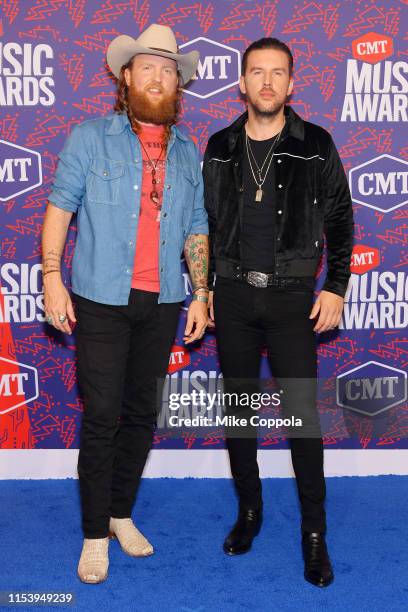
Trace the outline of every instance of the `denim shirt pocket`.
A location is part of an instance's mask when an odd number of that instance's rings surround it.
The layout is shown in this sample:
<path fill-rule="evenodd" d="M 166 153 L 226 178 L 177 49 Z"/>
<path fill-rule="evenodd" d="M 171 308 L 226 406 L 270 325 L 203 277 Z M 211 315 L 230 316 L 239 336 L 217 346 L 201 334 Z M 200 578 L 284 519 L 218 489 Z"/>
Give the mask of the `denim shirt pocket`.
<path fill-rule="evenodd" d="M 88 201 L 106 205 L 115 206 L 119 204 L 119 187 L 121 178 L 125 171 L 124 162 L 103 158 L 94 158 L 91 163 L 89 170 L 87 185 L 87 195 Z"/>

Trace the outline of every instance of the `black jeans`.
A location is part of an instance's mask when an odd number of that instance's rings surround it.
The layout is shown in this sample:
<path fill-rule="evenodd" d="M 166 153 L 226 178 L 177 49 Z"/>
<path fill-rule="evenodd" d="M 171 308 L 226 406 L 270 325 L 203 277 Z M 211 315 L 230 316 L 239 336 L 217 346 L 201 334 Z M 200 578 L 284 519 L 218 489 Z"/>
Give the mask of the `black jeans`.
<path fill-rule="evenodd" d="M 313 437 L 290 437 L 291 456 L 295 474 L 302 515 L 302 529 L 309 531 L 326 531 L 324 503 L 326 492 L 323 468 L 323 447 L 316 404 L 316 386 L 317 370 L 316 337 L 313 329 L 315 322 L 309 319 L 313 301 L 313 291 L 296 291 L 276 287 L 256 288 L 243 281 L 237 281 L 217 276 L 214 297 L 214 303 L 217 343 L 221 369 L 224 377 L 226 391 L 233 391 L 240 379 L 255 380 L 259 377 L 262 348 L 266 345 L 272 375 L 278 379 L 295 379 L 295 388 L 305 386 L 302 392 L 306 404 L 300 407 L 303 414 L 307 414 L 314 431 L 318 429 L 319 433 Z M 226 441 L 229 454 L 232 473 L 241 508 L 259 508 L 262 504 L 262 489 L 257 460 L 257 436 L 243 438 L 226 432 Z"/>
<path fill-rule="evenodd" d="M 158 294 L 131 288 L 128 305 L 122 306 L 106 305 L 89 300 L 74 294 L 77 323 L 75 331 L 78 363 L 78 379 L 84 401 L 84 410 L 81 429 L 78 468 L 84 536 L 88 538 L 102 538 L 108 535 L 109 517 L 122 518 L 130 517 L 141 477 L 152 442 L 159 404 L 160 380 L 166 376 L 172 342 L 176 333 L 180 303 L 157 303 Z"/>

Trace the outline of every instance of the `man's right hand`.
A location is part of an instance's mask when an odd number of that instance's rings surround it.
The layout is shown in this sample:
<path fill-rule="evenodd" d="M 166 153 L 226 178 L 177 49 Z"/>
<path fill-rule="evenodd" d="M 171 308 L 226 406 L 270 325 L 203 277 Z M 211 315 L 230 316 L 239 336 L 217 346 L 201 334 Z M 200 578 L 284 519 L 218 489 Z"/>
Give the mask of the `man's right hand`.
<path fill-rule="evenodd" d="M 214 309 L 213 302 L 214 292 L 210 290 L 208 300 L 208 321 L 207 326 L 210 327 L 215 327 L 214 313 Z"/>
<path fill-rule="evenodd" d="M 44 276 L 44 291 L 45 317 L 51 316 L 53 320 L 52 325 L 57 329 L 71 336 L 72 332 L 69 322 L 76 323 L 73 305 L 69 294 L 62 281 L 60 274 L 57 271 Z M 67 317 L 63 323 L 60 322 L 59 315 L 64 315 Z"/>

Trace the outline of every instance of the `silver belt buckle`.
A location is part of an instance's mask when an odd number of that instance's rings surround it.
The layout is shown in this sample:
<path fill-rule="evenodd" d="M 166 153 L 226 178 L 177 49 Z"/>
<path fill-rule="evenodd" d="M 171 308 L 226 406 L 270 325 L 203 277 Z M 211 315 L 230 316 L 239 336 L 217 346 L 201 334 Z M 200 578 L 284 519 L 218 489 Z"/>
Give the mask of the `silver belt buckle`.
<path fill-rule="evenodd" d="M 247 279 L 248 283 L 252 285 L 252 286 L 264 288 L 268 286 L 268 274 L 255 271 L 248 271 L 247 275 Z"/>

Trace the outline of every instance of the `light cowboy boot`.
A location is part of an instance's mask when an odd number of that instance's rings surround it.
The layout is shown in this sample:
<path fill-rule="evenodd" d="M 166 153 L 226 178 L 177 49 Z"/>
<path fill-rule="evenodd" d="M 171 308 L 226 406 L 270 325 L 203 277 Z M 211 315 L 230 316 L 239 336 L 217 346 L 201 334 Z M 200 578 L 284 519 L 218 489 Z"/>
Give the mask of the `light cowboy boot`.
<path fill-rule="evenodd" d="M 143 535 L 135 526 L 131 518 L 110 518 L 109 529 L 109 538 L 116 538 L 118 539 L 123 551 L 130 556 L 141 557 L 152 555 L 154 551 L 153 547 Z"/>
<path fill-rule="evenodd" d="M 78 575 L 81 580 L 86 583 L 94 584 L 102 582 L 107 578 L 108 572 L 109 560 L 108 556 L 109 538 L 105 538 L 89 539 L 85 538 L 78 567 Z"/>

